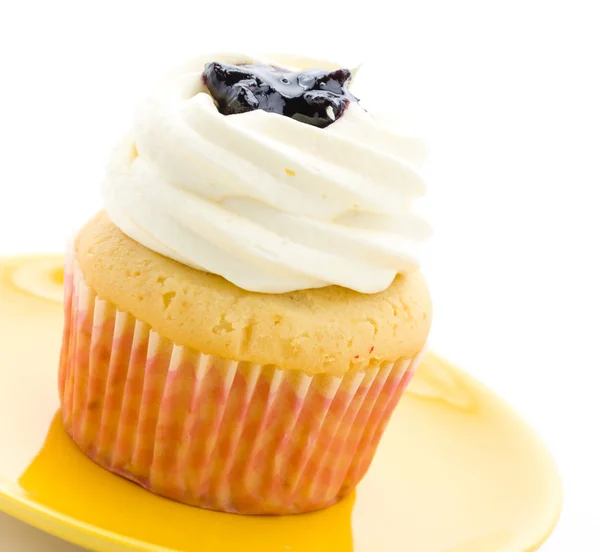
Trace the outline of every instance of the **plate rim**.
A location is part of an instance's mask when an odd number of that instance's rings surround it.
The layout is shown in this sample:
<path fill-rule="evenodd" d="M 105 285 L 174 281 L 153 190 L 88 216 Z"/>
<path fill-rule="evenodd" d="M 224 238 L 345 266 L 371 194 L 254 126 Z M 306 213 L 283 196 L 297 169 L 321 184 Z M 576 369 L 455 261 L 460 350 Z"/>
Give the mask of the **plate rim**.
<path fill-rule="evenodd" d="M 82 520 L 45 505 L 26 495 L 18 486 L 13 479 L 0 474 L 0 511 L 44 532 L 79 546 L 105 552 L 121 552 L 125 550 L 141 552 L 176 552 L 176 549 L 154 544 L 148 541 L 130 537 Z M 485 384 L 441 355 L 430 351 L 427 356 L 444 365 L 447 369 L 468 381 L 469 385 L 476 388 L 478 394 L 487 394 L 493 397 L 504 410 L 517 418 L 522 427 L 527 429 L 546 455 L 549 462 L 555 487 L 556 503 L 551 522 L 546 525 L 544 534 L 536 537 L 540 540 L 521 552 L 532 552 L 539 549 L 551 536 L 559 523 L 563 509 L 564 499 L 564 488 L 559 468 L 545 442 L 512 405 Z M 28 261 L 52 261 L 62 265 L 63 254 L 58 253 L 26 254 L 0 257 L 0 274 L 8 267 L 7 262 L 19 264 Z M 33 296 L 40 300 L 49 301 L 46 297 Z M 17 287 L 19 292 L 31 295 L 25 291 Z M 409 386 L 407 394 L 413 394 Z M 51 301 L 57 305 L 61 302 Z"/>

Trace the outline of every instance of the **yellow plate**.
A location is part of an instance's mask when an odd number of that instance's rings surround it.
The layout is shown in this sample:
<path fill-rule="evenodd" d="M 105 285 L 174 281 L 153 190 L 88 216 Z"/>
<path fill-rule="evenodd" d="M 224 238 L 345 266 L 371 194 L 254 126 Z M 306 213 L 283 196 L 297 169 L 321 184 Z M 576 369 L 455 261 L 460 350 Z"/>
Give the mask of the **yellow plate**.
<path fill-rule="evenodd" d="M 538 438 L 507 405 L 471 377 L 431 354 L 427 357 L 393 417 L 371 469 L 354 494 L 334 507 L 314 514 L 284 517 L 244 517 L 194 509 L 156 496 L 96 466 L 73 445 L 62 428 L 57 409 L 56 371 L 61 334 L 61 259 L 56 256 L 0 260 L 0 509 L 44 530 L 88 548 L 100 551 L 163 550 L 222 552 L 522 552 L 536 549 L 550 533 L 560 512 L 561 489 L 556 467 Z"/>

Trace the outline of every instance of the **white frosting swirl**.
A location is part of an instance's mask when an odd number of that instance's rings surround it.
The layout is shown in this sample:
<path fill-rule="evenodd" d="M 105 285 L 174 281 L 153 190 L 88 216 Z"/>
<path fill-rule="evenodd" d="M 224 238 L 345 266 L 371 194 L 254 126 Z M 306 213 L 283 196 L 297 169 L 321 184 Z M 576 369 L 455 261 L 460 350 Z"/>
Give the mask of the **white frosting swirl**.
<path fill-rule="evenodd" d="M 105 207 L 112 221 L 127 235 L 156 252 L 190 266 L 220 275 L 245 290 L 269 293 L 280 293 L 335 284 L 367 294 L 385 290 L 398 274 L 418 269 L 417 245 L 429 236 L 429 226 L 410 210 L 412 201 L 426 190 L 415 164 L 424 152 L 420 140 L 394 130 L 353 102 L 339 120 L 323 129 L 260 110 L 225 117 L 217 109 L 202 80 L 205 64 L 214 60 L 226 63 L 266 63 L 286 65 L 281 59 L 259 60 L 236 54 L 213 54 L 198 58 L 161 80 L 139 107 L 131 134 L 118 145 L 111 157 L 103 191 Z M 340 68 L 334 64 L 313 60 L 294 60 L 292 69 Z"/>

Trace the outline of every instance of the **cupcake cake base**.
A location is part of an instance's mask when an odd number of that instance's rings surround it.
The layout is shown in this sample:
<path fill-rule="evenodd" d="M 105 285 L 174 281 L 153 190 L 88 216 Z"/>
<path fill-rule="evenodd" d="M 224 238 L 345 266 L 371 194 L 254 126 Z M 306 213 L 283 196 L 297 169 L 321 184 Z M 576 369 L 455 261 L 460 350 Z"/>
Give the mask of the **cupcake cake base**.
<path fill-rule="evenodd" d="M 291 514 L 320 509 L 336 503 L 356 487 L 371 463 L 386 425 L 422 356 L 348 373 L 342 377 L 325 374 L 308 375 L 300 371 L 282 370 L 274 366 L 231 361 L 185 347 L 159 335 L 150 326 L 99 297 L 87 283 L 73 256 L 66 269 L 65 328 L 59 383 L 64 425 L 78 447 L 98 464 L 161 495 L 201 508 L 247 514 Z"/>

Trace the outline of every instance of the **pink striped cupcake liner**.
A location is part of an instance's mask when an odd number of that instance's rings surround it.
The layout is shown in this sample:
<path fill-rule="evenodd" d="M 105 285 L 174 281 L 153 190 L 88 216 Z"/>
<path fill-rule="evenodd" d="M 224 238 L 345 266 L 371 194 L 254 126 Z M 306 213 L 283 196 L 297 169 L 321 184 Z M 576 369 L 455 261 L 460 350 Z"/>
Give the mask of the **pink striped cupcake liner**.
<path fill-rule="evenodd" d="M 242 514 L 292 514 L 320 509 L 336 503 L 354 489 L 370 465 L 386 425 L 423 355 L 338 377 L 322 374 L 310 376 L 301 372 L 228 360 L 178 345 L 155 332 L 149 325 L 100 298 L 88 285 L 72 256 L 65 269 L 65 323 L 59 375 L 59 387 L 64 426 L 79 448 L 99 465 L 158 494 L 197 507 Z"/>

